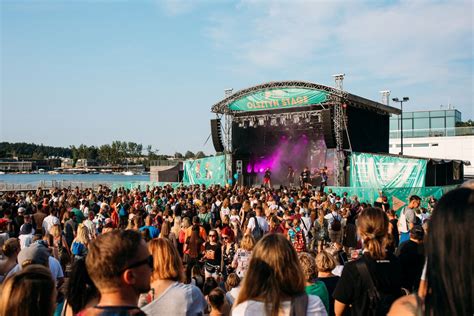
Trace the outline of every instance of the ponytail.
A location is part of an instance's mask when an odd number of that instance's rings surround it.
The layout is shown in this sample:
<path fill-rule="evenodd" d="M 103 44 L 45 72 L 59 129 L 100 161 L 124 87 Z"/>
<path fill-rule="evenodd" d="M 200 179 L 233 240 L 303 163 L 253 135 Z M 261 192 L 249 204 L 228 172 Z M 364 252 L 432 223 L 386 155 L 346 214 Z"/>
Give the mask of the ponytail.
<path fill-rule="evenodd" d="M 380 208 L 365 208 L 358 217 L 358 224 L 359 232 L 364 243 L 364 247 L 372 258 L 377 260 L 386 258 L 386 247 L 388 243 L 388 231 L 389 221 L 387 216 Z"/>

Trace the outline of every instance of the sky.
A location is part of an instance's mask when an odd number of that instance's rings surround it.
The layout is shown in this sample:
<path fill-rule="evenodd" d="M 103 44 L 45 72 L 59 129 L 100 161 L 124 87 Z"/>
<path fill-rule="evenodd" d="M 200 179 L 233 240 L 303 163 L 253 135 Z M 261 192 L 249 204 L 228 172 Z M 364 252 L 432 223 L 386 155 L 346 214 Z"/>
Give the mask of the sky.
<path fill-rule="evenodd" d="M 200 150 L 213 155 L 212 139 L 205 143 L 210 133 L 211 106 L 224 98 L 224 89 L 232 88 L 236 91 L 269 81 L 300 80 L 334 86 L 332 74 L 345 73 L 344 90 L 380 102 L 380 90 L 391 90 L 391 97 L 409 97 L 410 101 L 404 104 L 404 111 L 431 110 L 445 108 L 450 104 L 461 111 L 463 121 L 474 118 L 473 51 L 474 1 L 439 1 L 435 0 L 393 1 L 309 1 L 218 0 L 196 1 L 165 0 L 161 1 L 108 1 L 0 0 L 1 22 L 0 141 L 41 143 L 54 146 L 86 145 L 101 145 L 117 140 L 135 142 L 158 149 L 160 154 Z"/>

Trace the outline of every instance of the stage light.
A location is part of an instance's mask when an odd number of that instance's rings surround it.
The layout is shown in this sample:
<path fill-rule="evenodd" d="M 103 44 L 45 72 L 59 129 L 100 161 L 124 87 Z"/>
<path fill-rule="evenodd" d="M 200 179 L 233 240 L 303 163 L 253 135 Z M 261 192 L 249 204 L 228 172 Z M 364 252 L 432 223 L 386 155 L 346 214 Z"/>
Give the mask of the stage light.
<path fill-rule="evenodd" d="M 276 117 L 272 117 L 270 121 L 270 126 L 277 126 L 278 124 L 277 119 Z"/>
<path fill-rule="evenodd" d="M 280 124 L 282 125 L 286 125 L 287 121 L 286 117 L 284 116 L 283 115 L 280 119 Z"/>
<path fill-rule="evenodd" d="M 258 125 L 260 126 L 264 126 L 265 124 L 265 117 L 259 117 L 258 120 Z"/>
<path fill-rule="evenodd" d="M 299 115 L 294 115 L 293 118 L 293 122 L 294 124 L 298 124 L 300 122 L 300 118 Z"/>
<path fill-rule="evenodd" d="M 243 121 L 239 121 L 238 126 L 242 128 L 244 127 L 244 122 Z"/>
<path fill-rule="evenodd" d="M 249 127 L 255 127 L 255 120 L 253 119 L 252 118 L 249 122 Z"/>

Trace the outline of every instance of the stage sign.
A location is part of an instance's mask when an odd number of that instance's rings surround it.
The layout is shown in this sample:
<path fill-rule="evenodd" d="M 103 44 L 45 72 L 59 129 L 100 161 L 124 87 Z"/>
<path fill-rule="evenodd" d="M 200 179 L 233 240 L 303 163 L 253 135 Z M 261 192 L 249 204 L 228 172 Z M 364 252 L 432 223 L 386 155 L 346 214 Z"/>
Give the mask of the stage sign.
<path fill-rule="evenodd" d="M 233 111 L 254 111 L 278 109 L 299 107 L 322 103 L 328 100 L 329 96 L 328 92 L 319 90 L 300 88 L 275 88 L 266 90 L 258 91 L 252 94 L 243 97 L 233 102 L 229 105 L 229 109 Z"/>
<path fill-rule="evenodd" d="M 425 181 L 427 160 L 370 154 L 362 153 L 352 153 L 350 157 L 350 183 L 351 187 L 368 188 L 382 189 L 389 188 L 402 188 L 425 187 Z"/>
<path fill-rule="evenodd" d="M 226 181 L 226 176 L 225 169 L 226 165 L 225 158 L 225 154 L 220 156 L 203 158 L 202 159 L 190 160 L 184 162 L 184 168 L 183 183 L 187 185 L 192 184 L 203 184 L 207 185 L 216 184 L 225 185 Z"/>

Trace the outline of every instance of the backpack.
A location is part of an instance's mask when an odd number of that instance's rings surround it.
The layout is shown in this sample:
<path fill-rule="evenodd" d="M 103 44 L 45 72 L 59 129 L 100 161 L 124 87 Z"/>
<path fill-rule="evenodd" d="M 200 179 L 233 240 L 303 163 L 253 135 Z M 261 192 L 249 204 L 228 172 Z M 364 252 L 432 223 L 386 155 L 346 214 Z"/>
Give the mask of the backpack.
<path fill-rule="evenodd" d="M 306 250 L 306 245 L 305 240 L 302 229 L 296 229 L 296 228 L 292 230 L 294 230 L 295 236 L 294 244 L 293 245 L 297 253 L 298 252 L 302 252 Z"/>
<path fill-rule="evenodd" d="M 390 308 L 393 303 L 398 297 L 392 294 L 381 293 L 375 286 L 367 266 L 366 262 L 362 260 L 358 260 L 356 263 L 357 270 L 361 276 L 363 283 L 368 287 L 368 291 L 367 291 L 369 299 L 368 303 L 369 305 L 369 315 L 377 316 L 380 315 L 385 315 L 389 312 Z"/>
<path fill-rule="evenodd" d="M 255 241 L 257 241 L 263 237 L 263 231 L 260 226 L 256 217 L 256 216 L 251 217 L 254 219 L 255 225 L 254 229 L 252 231 L 252 236 L 254 237 Z"/>
<path fill-rule="evenodd" d="M 340 231 L 342 227 L 341 222 L 339 219 L 332 214 L 331 214 L 333 217 L 333 222 L 331 224 L 331 230 L 334 231 Z"/>

